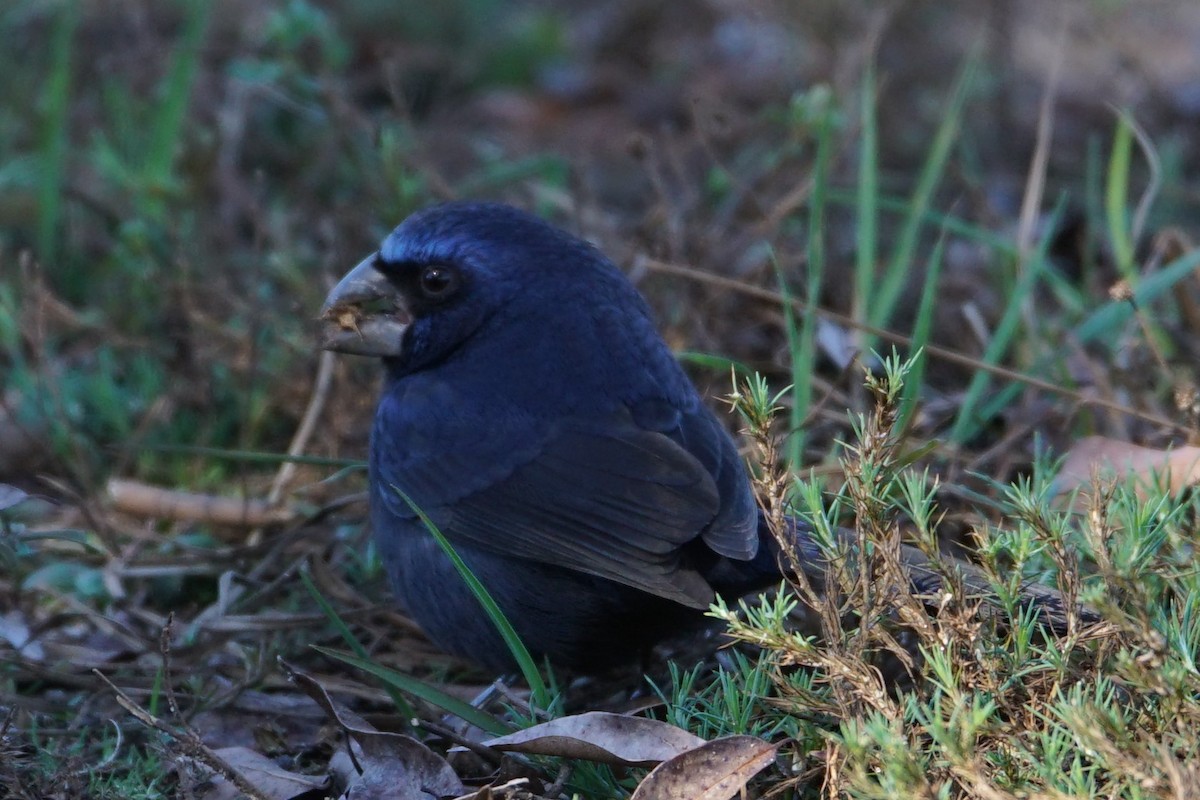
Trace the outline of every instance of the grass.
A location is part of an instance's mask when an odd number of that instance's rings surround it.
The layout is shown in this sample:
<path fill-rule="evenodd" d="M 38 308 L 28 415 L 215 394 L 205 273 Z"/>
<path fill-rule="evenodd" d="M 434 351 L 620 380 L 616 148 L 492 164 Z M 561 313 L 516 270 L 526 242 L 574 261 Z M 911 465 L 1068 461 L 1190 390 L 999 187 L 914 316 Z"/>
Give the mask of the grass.
<path fill-rule="evenodd" d="M 702 107 L 643 126 L 630 156 L 622 114 L 658 76 L 602 77 L 585 102 L 573 98 L 576 20 L 493 2 L 449 3 L 433 18 L 356 2 L 334 9 L 303 2 L 256 5 L 234 22 L 191 0 L 165 4 L 111 28 L 86 4 L 15 3 L 0 13 L 7 81 L 0 92 L 0 435 L 11 418 L 39 444 L 4 477 L 36 495 L 0 514 L 0 779 L 27 798 L 68 786 L 76 797 L 175 797 L 188 779 L 169 770 L 174 745 L 134 725 L 95 685 L 94 667 L 180 726 L 230 710 L 247 691 L 286 697 L 274 658 L 281 654 L 350 689 L 363 710 L 393 709 L 393 700 L 310 646 L 357 642 L 356 662 L 440 688 L 441 698 L 405 682 L 413 716 L 429 718 L 482 677 L 424 648 L 389 605 L 384 578 L 363 533 L 361 507 L 342 503 L 364 484 L 359 470 L 376 378 L 374 365 L 339 363 L 322 422 L 282 495 L 298 522 L 262 532 L 113 512 L 102 491 L 110 475 L 211 494 L 266 497 L 314 391 L 316 361 L 309 323 L 330 281 L 411 210 L 452 195 L 510 199 L 593 238 L 640 281 L 673 344 L 713 396 L 727 393 L 730 370 L 763 378 L 747 392 L 769 502 L 804 509 L 818 529 L 856 523 L 860 539 L 829 586 L 713 610 L 737 637 L 763 649 L 732 652 L 722 667 L 680 665 L 655 678 L 660 717 L 707 737 L 741 732 L 791 743 L 763 786 L 796 783 L 802 796 L 1177 797 L 1195 776 L 1198 615 L 1190 499 L 1114 486 L 1068 511 L 1052 491 L 1053 461 L 1031 444 L 1039 436 L 1059 452 L 1088 432 L 1163 444 L 1194 422 L 1172 399 L 1195 382 L 1185 297 L 1200 254 L 1190 248 L 1155 261 L 1151 232 L 1194 215 L 1195 173 L 1169 141 L 1158 154 L 1127 112 L 1093 134 L 1078 173 L 1060 165 L 1047 196 L 1064 198 L 1026 254 L 976 200 L 992 190 L 976 155 L 991 143 L 977 119 L 993 64 L 978 54 L 934 89 L 935 113 L 878 65 L 836 88 L 816 83 L 737 106 L 721 128 Z M 999 616 L 976 616 L 972 598 L 951 592 L 942 614 L 918 621 L 901 579 L 883 558 L 901 527 L 930 552 L 964 539 L 1010 606 Z M 1099 638 L 1041 632 L 1012 598 L 1023 579 L 1056 585 L 1103 610 L 1109 629 Z M 643 256 L 780 290 L 785 305 L 640 269 Z M 625 796 L 638 776 L 584 765 L 567 785 L 584 797 Z M 533 712 L 515 703 L 474 712 L 480 727 L 528 724 Z M 998 367 L 1084 389 L 1052 395 L 994 374 Z M 892 135 L 897 107 L 924 126 L 920 145 L 907 148 Z M 1081 212 L 1085 241 L 1063 256 L 1059 221 Z M 907 336 L 907 371 L 899 370 L 884 332 Z M 549 686 L 554 714 L 572 706 L 574 688 Z M 163 707 L 163 686 L 173 686 L 185 706 L 177 718 Z M 974 358 L 969 368 L 940 360 L 939 347 Z M 808 608 L 809 628 L 786 628 L 788 612 Z M 600 137 L 569 124 L 591 112 Z M 1133 299 L 1102 294 L 1120 276 Z M 164 645 L 159 634 L 173 612 L 178 634 Z M 387 51 L 377 30 L 412 47 Z M 601 54 L 622 49 L 619 37 L 594 45 Z M 126 720 L 119 743 L 106 718 Z M 239 726 L 261 732 L 262 713 Z"/>

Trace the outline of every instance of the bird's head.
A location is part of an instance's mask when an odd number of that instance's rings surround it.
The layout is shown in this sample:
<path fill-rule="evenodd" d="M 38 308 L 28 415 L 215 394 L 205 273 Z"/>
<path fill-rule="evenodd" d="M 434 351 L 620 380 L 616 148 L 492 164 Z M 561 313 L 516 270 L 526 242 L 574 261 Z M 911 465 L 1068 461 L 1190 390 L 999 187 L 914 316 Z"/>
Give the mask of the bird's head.
<path fill-rule="evenodd" d="M 428 208 L 409 217 L 385 239 L 378 251 L 361 260 L 330 292 L 321 310 L 322 347 L 338 352 L 383 357 L 409 372 L 445 358 L 480 329 L 494 314 L 519 314 L 524 307 L 546 309 L 596 287 L 597 276 L 618 273 L 593 247 L 516 208 L 494 203 L 451 203 Z"/>

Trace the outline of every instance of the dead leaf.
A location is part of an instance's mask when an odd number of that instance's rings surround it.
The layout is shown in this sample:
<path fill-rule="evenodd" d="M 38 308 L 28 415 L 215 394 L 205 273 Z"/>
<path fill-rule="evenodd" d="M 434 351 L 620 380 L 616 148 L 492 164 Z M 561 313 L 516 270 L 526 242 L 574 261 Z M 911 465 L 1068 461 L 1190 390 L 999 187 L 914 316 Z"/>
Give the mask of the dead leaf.
<path fill-rule="evenodd" d="M 823 354 L 827 356 L 837 367 L 839 371 L 847 370 L 861 351 L 856 338 L 844 327 L 823 319 L 817 319 L 816 324 L 816 334 L 817 344 Z"/>
<path fill-rule="evenodd" d="M 15 487 L 8 484 L 0 483 L 0 512 L 24 502 L 29 497 L 27 493 Z"/>
<path fill-rule="evenodd" d="M 704 744 L 704 740 L 673 725 L 649 719 L 604 712 L 590 712 L 553 720 L 501 737 L 491 739 L 481 743 L 497 750 L 580 759 L 621 766 L 650 766 L 675 757 Z"/>
<path fill-rule="evenodd" d="M 725 737 L 708 742 L 659 765 L 642 781 L 629 800 L 728 800 L 738 794 L 756 774 L 772 763 L 778 746 L 752 736 L 741 735 Z"/>
<path fill-rule="evenodd" d="M 292 681 L 322 707 L 333 721 L 342 728 L 357 747 L 355 754 L 362 771 L 350 783 L 341 797 L 347 800 L 424 800 L 464 794 L 468 791 L 446 761 L 416 739 L 402 734 L 378 731 L 357 715 L 335 703 L 318 681 L 280 660 L 280 664 Z"/>
<path fill-rule="evenodd" d="M 289 800 L 326 790 L 330 782 L 328 777 L 312 776 L 286 771 L 273 761 L 251 749 L 242 747 L 230 747 L 214 750 L 216 754 L 243 779 L 257 790 L 259 796 L 268 800 Z M 222 800 L 243 796 L 241 791 L 230 781 L 217 773 L 209 782 L 209 789 L 199 795 L 204 800 Z"/>
<path fill-rule="evenodd" d="M 303 749 L 311 745 L 314 730 L 326 719 L 323 710 L 313 704 L 311 698 L 301 693 L 264 692 L 246 689 L 230 702 L 198 712 L 190 721 L 190 725 L 203 741 L 212 746 L 230 747 L 238 745 L 266 752 Z M 225 681 L 217 681 L 224 687 Z"/>
<path fill-rule="evenodd" d="M 31 641 L 31 630 L 23 613 L 16 608 L 0 616 L 0 641 L 4 641 L 24 659 L 39 662 L 45 661 L 45 652 L 41 643 L 37 641 Z"/>
<path fill-rule="evenodd" d="M 348 728 L 348 733 L 361 750 L 355 753 L 363 770 L 340 797 L 344 800 L 429 800 L 466 793 L 466 789 L 448 763 L 419 741 L 402 734 Z"/>
<path fill-rule="evenodd" d="M 1183 446 L 1165 450 L 1142 447 L 1127 442 L 1099 436 L 1085 437 L 1075 444 L 1067 455 L 1054 483 L 1055 494 L 1067 495 L 1077 489 L 1089 487 L 1097 476 L 1102 480 L 1123 481 L 1132 477 L 1139 489 L 1161 485 L 1174 492 L 1200 481 L 1200 447 Z"/>

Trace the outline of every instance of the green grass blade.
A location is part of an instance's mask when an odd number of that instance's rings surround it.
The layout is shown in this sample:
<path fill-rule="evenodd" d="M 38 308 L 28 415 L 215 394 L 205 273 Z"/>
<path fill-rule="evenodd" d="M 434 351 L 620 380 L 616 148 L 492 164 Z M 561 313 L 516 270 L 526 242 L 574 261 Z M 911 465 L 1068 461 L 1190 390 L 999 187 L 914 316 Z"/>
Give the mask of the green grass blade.
<path fill-rule="evenodd" d="M 493 735 L 504 735 L 512 732 L 512 728 L 466 702 L 413 677 L 382 666 L 366 658 L 320 646 L 314 645 L 313 649 L 325 655 L 369 673 L 384 682 L 387 686 L 409 694 L 434 705 Z"/>
<path fill-rule="evenodd" d="M 1102 220 L 1104 216 L 1104 169 L 1103 142 L 1099 134 L 1095 133 L 1088 136 L 1085 150 L 1084 203 L 1084 219 L 1092 221 Z M 1097 236 L 1089 235 L 1084 237 L 1084 248 L 1082 264 L 1084 270 L 1081 284 L 1084 289 L 1088 288 L 1090 282 L 1087 278 L 1095 276 L 1099 259 L 1099 242 Z"/>
<path fill-rule="evenodd" d="M 1020 327 L 1022 312 L 1021 307 L 1036 286 L 1047 266 L 1047 252 L 1053 237 L 1043 236 L 1036 251 L 1032 253 L 1028 264 L 1009 298 L 1004 312 L 981 359 L 986 365 L 995 365 L 1009 349 Z M 990 375 L 982 370 L 976 372 L 970 383 L 950 434 L 951 440 L 960 444 L 972 437 L 983 420 L 976 418 L 976 411 L 990 382 Z M 1054 231 L 1062 215 L 1064 204 L 1061 200 L 1048 222 L 1047 230 Z"/>
<path fill-rule="evenodd" d="M 475 174 L 465 179 L 457 189 L 461 196 L 467 197 L 486 194 L 522 181 L 539 178 L 556 186 L 565 183 L 564 176 L 568 171 L 563 160 L 558 156 L 540 155 L 510 161 L 501 161 L 488 165 Z"/>
<path fill-rule="evenodd" d="M 902 431 L 906 430 L 917 405 L 923 383 L 923 375 L 928 360 L 923 351 L 931 336 L 934 308 L 943 260 L 943 254 L 946 237 L 944 229 L 936 244 L 930 257 L 918 311 L 911 336 L 910 357 L 914 360 L 910 371 L 904 382 L 904 396 L 901 403 L 896 429 Z"/>
<path fill-rule="evenodd" d="M 941 182 L 951 150 L 957 138 L 962 115 L 970 89 L 973 85 L 978 60 L 971 58 L 965 64 L 956 80 L 949 104 L 943 116 L 918 178 L 916 189 L 908 202 L 907 212 L 886 270 L 869 311 L 869 318 L 874 327 L 886 327 L 913 267 L 921 228 L 932 201 L 934 193 Z"/>
<path fill-rule="evenodd" d="M 853 318 L 860 322 L 868 320 L 868 310 L 873 302 L 877 253 L 878 155 L 875 70 L 872 62 L 866 69 L 861 90 L 861 110 L 862 128 L 859 149 L 859 171 L 856 202 L 856 238 L 855 293 L 853 299 Z"/>
<path fill-rule="evenodd" d="M 1130 237 L 1130 221 L 1128 209 L 1129 182 L 1133 143 L 1133 128 L 1126 114 L 1122 112 L 1119 116 L 1108 166 L 1105 196 L 1105 210 L 1109 236 L 1117 266 L 1121 275 L 1132 283 L 1137 278 L 1134 266 L 1134 245 Z"/>
<path fill-rule="evenodd" d="M 1140 279 L 1134 291 L 1134 303 L 1137 307 L 1146 308 L 1187 277 L 1200 266 L 1200 249 L 1189 252 L 1157 271 Z M 1081 344 L 1099 339 L 1106 334 L 1112 334 L 1121 328 L 1133 313 L 1133 305 L 1125 300 L 1113 300 L 1096 310 L 1075 328 L 1075 335 Z"/>
<path fill-rule="evenodd" d="M 803 423 L 811 398 L 812 370 L 801 367 L 802 353 L 805 349 L 804 328 L 812 329 L 811 314 L 805 316 L 801 323 L 797 325 L 797 310 L 787 280 L 772 251 L 771 260 L 782 299 L 785 327 L 792 364 L 793 377 L 791 418 L 785 447 L 787 462 L 791 470 L 799 469 L 803 452 Z M 807 338 L 813 339 L 811 332 Z M 807 349 L 811 350 L 811 340 Z"/>
<path fill-rule="evenodd" d="M 160 89 L 161 102 L 151 123 L 150 140 L 144 163 L 144 175 L 155 183 L 164 183 L 169 179 L 185 125 L 191 90 L 199 64 L 200 52 L 212 5 L 204 0 L 190 0 L 185 4 L 187 12 L 182 36 Z"/>
<path fill-rule="evenodd" d="M 958 217 L 931 209 L 927 209 L 922 216 L 924 224 L 942 227 L 949 233 L 976 242 L 998 254 L 1013 256 L 1019 255 L 1017 249 L 1011 238 L 969 222 Z M 829 203 L 844 207 L 856 207 L 858 200 L 857 191 L 845 188 L 831 187 L 827 191 Z M 903 216 L 910 210 L 910 199 L 882 195 L 877 198 L 878 209 Z"/>
<path fill-rule="evenodd" d="M 677 360 L 683 363 L 690 364 L 728 374 L 731 369 L 740 375 L 747 375 L 752 374 L 754 370 L 743 362 L 718 355 L 694 351 L 681 351 L 676 354 Z"/>
<path fill-rule="evenodd" d="M 1112 300 L 1094 311 L 1074 329 L 1073 338 L 1081 344 L 1102 339 L 1107 346 L 1114 347 L 1115 339 L 1133 313 L 1133 305 L 1123 300 Z M 1192 251 L 1159 271 L 1141 280 L 1134 294 L 1136 304 L 1142 307 L 1153 302 L 1191 274 L 1200 266 L 1200 251 Z M 980 418 L 989 419 L 1010 403 L 1023 388 L 1021 384 L 1015 383 L 1001 388 L 980 410 Z M 1048 360 L 1044 357 L 1035 362 L 1028 372 L 1035 374 L 1043 372 Z"/>
<path fill-rule="evenodd" d="M 299 574 L 302 583 L 308 593 L 318 605 L 326 617 L 334 626 L 343 640 L 359 659 L 370 661 L 370 654 L 349 628 L 333 606 L 323 595 L 312 579 L 309 567 L 307 562 L 300 567 Z M 416 711 L 397 689 L 388 683 L 386 689 L 396 708 L 407 720 L 415 719 Z"/>
<path fill-rule="evenodd" d="M 38 186 L 38 205 L 37 228 L 38 257 L 44 264 L 55 265 L 58 259 L 58 246 L 62 201 L 62 189 L 67 158 L 68 132 L 68 111 L 70 107 L 72 50 L 74 35 L 80 16 L 77 2 L 69 2 L 55 20 L 51 43 L 51 67 L 47 84 L 42 94 L 45 105 L 45 114 L 41 135 L 41 175 Z"/>
<path fill-rule="evenodd" d="M 402 498 L 417 515 L 449 559 L 474 596 L 479 601 L 490 620 L 505 641 L 531 691 L 532 700 L 540 709 L 549 709 L 551 698 L 534 660 L 514 629 L 488 591 L 470 570 L 432 520 L 398 487 L 392 486 L 393 490 Z"/>
<path fill-rule="evenodd" d="M 785 297 L 785 307 L 791 357 L 792 385 L 792 405 L 787 450 L 787 461 L 793 472 L 802 468 L 805 440 L 804 423 L 812 403 L 814 366 L 816 361 L 816 333 L 819 322 L 817 314 L 809 313 L 802 317 L 798 331 L 795 322 L 795 309 L 787 293 L 786 283 L 781 275 L 779 281 Z M 810 307 L 818 302 L 826 266 L 825 231 L 829 169 L 832 148 L 833 112 L 827 109 L 821 119 L 817 132 L 817 147 L 809 206 L 805 296 Z"/>

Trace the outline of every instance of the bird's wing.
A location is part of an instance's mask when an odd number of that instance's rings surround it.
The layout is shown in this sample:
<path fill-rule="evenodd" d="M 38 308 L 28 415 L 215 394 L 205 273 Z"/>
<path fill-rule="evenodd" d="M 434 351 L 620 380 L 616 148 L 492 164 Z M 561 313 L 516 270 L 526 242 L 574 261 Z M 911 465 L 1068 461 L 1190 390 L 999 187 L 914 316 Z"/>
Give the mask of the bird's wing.
<path fill-rule="evenodd" d="M 704 542 L 718 554 L 738 560 L 750 560 L 757 554 L 759 541 L 758 535 L 757 506 L 747 473 L 736 447 L 715 416 L 699 405 L 689 413 L 681 413 L 678 425 L 665 432 L 699 461 L 714 480 L 721 503 L 718 514 L 702 535 Z"/>
<path fill-rule="evenodd" d="M 388 443 L 378 429 L 372 446 L 376 495 L 394 515 L 411 519 L 414 513 L 396 489 L 400 489 L 425 510 L 453 544 L 563 566 L 612 580 L 695 607 L 706 607 L 714 592 L 699 574 L 681 562 L 681 548 L 707 531 L 724 511 L 720 488 L 706 465 L 673 437 L 637 424 L 629 410 L 623 409 L 603 419 L 560 418 L 537 436 L 516 437 L 511 447 L 501 455 L 503 439 L 496 428 L 480 430 L 471 446 L 426 450 L 421 457 L 398 442 Z"/>

